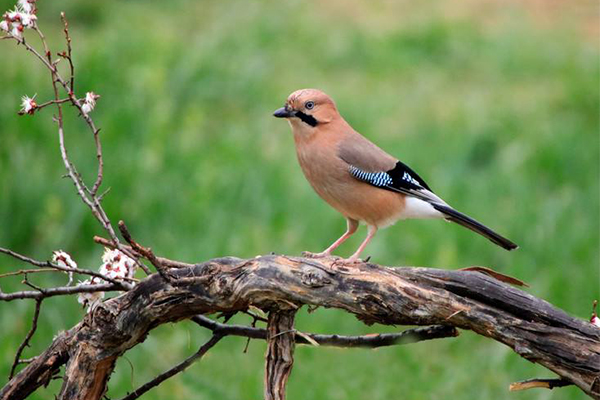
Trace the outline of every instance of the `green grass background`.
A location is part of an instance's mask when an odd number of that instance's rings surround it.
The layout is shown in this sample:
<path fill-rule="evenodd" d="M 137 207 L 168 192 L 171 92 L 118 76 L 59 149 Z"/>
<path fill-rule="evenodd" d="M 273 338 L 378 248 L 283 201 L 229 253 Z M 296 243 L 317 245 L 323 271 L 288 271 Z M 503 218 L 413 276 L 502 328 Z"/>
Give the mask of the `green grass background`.
<path fill-rule="evenodd" d="M 270 116 L 293 90 L 305 87 L 319 87 L 333 96 L 345 118 L 360 132 L 416 169 L 445 200 L 516 241 L 522 248 L 510 254 L 467 230 L 438 221 L 407 221 L 380 232 L 365 253 L 381 264 L 429 266 L 452 269 L 473 265 L 486 265 L 531 283 L 528 291 L 582 318 L 589 318 L 592 300 L 599 297 L 599 94 L 598 7 L 595 2 L 483 1 L 239 1 L 62 1 L 40 1 L 39 23 L 57 52 L 62 49 L 59 13 L 63 9 L 70 18 L 79 95 L 91 89 L 102 96 L 93 115 L 101 130 L 106 162 L 105 187 L 112 188 L 103 205 L 114 222 L 123 218 L 140 241 L 166 257 L 195 262 L 226 255 L 249 257 L 270 252 L 290 254 L 322 250 L 344 231 L 344 220 L 313 193 L 296 163 L 290 127 Z M 509 382 L 554 374 L 523 359 L 502 345 L 464 331 L 459 338 L 370 351 L 299 347 L 289 386 L 289 399 L 581 399 L 585 396 L 575 388 L 507 393 Z M 90 238 L 103 232 L 79 199 L 64 174 L 50 108 L 35 116 L 17 117 L 20 96 L 37 94 L 39 102 L 51 98 L 51 86 L 46 71 L 13 42 L 0 41 L 0 245 L 45 260 L 58 248 L 68 251 L 83 267 L 98 268 L 102 251 Z M 245 355 L 243 338 L 226 338 L 206 358 L 143 397 L 149 399 L 261 399 L 264 342 L 252 342 Z M 194 352 L 209 333 L 187 321 L 154 329 L 146 341 L 120 358 L 107 396 L 116 399 Z M 5 383 L 15 350 L 29 328 L 34 303 L 23 301 L 0 304 L 0 386 Z M 24 357 L 41 353 L 55 334 L 76 324 L 84 314 L 74 298 L 54 298 L 44 302 L 38 331 Z M 401 329 L 378 326 L 366 327 L 350 315 L 334 310 L 320 310 L 310 315 L 302 309 L 296 322 L 299 330 L 323 333 L 358 334 Z M 69 110 L 66 132 L 70 156 L 88 180 L 95 172 L 93 141 L 85 125 Z M 349 256 L 365 235 L 364 226 L 337 254 Z M 12 258 L 0 257 L 0 273 L 26 267 Z M 30 398 L 49 400 L 61 385 L 56 381 Z M 65 283 L 64 276 L 35 276 L 37 284 L 49 286 Z M 0 280 L 4 292 L 24 289 L 19 278 Z M 13 2 L 0 0 L 0 10 L 9 9 Z M 248 323 L 248 318 L 236 317 L 235 322 Z"/>

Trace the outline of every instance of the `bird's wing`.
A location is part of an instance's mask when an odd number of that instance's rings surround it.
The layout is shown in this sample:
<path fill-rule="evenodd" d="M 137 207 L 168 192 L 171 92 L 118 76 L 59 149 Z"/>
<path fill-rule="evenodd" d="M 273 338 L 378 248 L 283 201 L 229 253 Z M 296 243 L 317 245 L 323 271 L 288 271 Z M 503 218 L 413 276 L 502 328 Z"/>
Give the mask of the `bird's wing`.
<path fill-rule="evenodd" d="M 348 136 L 346 140 L 341 141 L 338 147 L 338 156 L 348 164 L 348 172 L 353 177 L 376 187 L 405 194 L 431 203 L 446 204 L 442 199 L 435 195 L 428 185 L 418 174 L 405 164 L 391 156 L 368 140 L 357 133 Z"/>
<path fill-rule="evenodd" d="M 484 236 L 496 244 L 508 250 L 512 250 L 518 247 L 515 243 L 493 231 L 489 228 L 468 216 L 457 211 L 451 207 L 435 194 L 420 176 L 408 166 L 392 157 L 360 135 L 349 141 L 341 141 L 338 148 L 338 155 L 340 159 L 346 162 L 349 174 L 354 178 L 379 188 L 396 192 L 419 199 L 428 203 L 436 210 L 443 214 L 445 219 L 452 221 Z"/>

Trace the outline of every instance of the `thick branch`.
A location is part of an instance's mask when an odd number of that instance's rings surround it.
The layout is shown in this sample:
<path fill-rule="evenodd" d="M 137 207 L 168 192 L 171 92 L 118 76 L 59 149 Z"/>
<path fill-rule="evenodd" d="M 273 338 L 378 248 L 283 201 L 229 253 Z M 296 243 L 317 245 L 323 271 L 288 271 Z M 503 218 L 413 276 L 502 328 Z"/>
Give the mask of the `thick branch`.
<path fill-rule="evenodd" d="M 271 311 L 284 311 L 307 304 L 341 309 L 353 314 L 366 323 L 378 323 L 390 325 L 448 325 L 470 330 L 505 344 L 526 359 L 544 366 L 593 397 L 600 398 L 598 383 L 600 372 L 600 330 L 588 322 L 571 317 L 548 303 L 477 271 L 452 271 L 424 268 L 388 268 L 365 263 L 345 263 L 335 259 L 311 259 L 280 256 L 264 256 L 251 259 L 221 258 L 191 267 L 168 271 L 177 280 L 169 284 L 155 274 L 143 280 L 131 290 L 98 306 L 77 326 L 57 338 L 50 348 L 19 373 L 0 392 L 1 399 L 21 399 L 44 383 L 44 379 L 32 380 L 30 376 L 47 376 L 57 365 L 51 354 L 65 354 L 56 349 L 68 350 L 70 356 L 60 399 L 97 399 L 105 389 L 105 384 L 114 366 L 114 360 L 130 348 L 143 341 L 149 331 L 160 324 L 190 318 L 198 314 L 243 311 L 252 306 Z"/>

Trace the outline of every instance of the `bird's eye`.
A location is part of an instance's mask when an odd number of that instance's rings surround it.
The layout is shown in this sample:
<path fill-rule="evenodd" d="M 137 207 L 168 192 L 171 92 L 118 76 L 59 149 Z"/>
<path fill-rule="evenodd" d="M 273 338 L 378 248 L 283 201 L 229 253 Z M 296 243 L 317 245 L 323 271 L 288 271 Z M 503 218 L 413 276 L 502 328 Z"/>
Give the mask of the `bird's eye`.
<path fill-rule="evenodd" d="M 313 109 L 315 105 L 313 101 L 308 101 L 305 103 L 305 107 L 308 111 L 309 110 Z"/>

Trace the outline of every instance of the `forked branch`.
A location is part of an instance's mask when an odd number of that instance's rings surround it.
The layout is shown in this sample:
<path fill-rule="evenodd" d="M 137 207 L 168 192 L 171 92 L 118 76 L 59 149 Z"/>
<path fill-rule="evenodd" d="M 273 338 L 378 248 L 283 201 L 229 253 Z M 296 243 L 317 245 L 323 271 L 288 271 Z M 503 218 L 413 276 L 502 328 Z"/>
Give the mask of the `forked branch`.
<path fill-rule="evenodd" d="M 96 307 L 80 324 L 58 336 L 51 346 L 18 374 L 0 391 L 1 399 L 20 399 L 45 382 L 39 376 L 48 377 L 66 362 L 65 378 L 59 399 L 97 399 L 104 391 L 115 360 L 130 348 L 143 341 L 150 330 L 161 324 L 215 312 L 230 313 L 247 310 L 250 306 L 279 313 L 309 305 L 336 308 L 347 311 L 366 323 L 377 323 L 389 325 L 445 325 L 470 330 L 504 344 L 526 359 L 544 366 L 594 398 L 600 398 L 599 384 L 600 368 L 600 329 L 587 322 L 571 317 L 548 303 L 477 271 L 452 271 L 424 268 L 388 268 L 366 263 L 345 263 L 333 258 L 313 259 L 278 256 L 264 256 L 251 259 L 219 258 L 187 268 L 169 270 L 175 280 L 168 284 L 157 273 L 145 279 L 129 291 Z M 288 341 L 298 337 L 294 327 L 280 334 Z"/>

